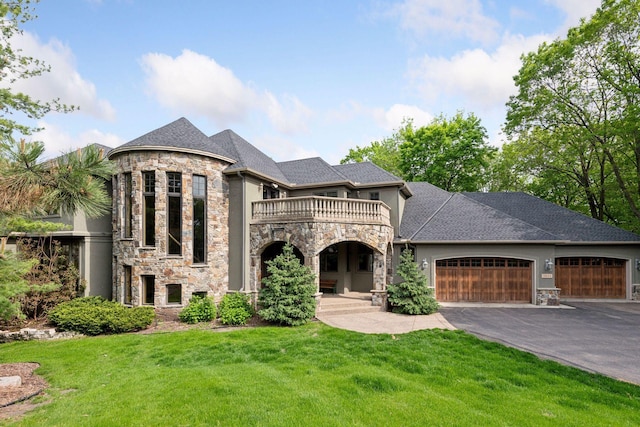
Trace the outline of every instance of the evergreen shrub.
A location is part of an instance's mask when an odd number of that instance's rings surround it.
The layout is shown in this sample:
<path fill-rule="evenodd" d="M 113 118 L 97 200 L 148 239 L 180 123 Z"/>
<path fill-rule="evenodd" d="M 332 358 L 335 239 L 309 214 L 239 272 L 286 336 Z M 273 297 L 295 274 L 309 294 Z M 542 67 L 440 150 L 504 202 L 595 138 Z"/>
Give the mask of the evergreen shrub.
<path fill-rule="evenodd" d="M 415 315 L 422 314 L 431 314 L 437 311 L 439 306 L 434 296 L 434 289 L 428 286 L 428 281 L 427 277 L 423 272 L 419 270 L 413 258 L 413 253 L 408 250 L 404 250 L 401 255 L 398 269 L 398 273 L 403 280 L 400 284 L 387 285 L 388 302 L 392 311 L 398 313 Z"/>
<path fill-rule="evenodd" d="M 268 322 L 292 326 L 302 325 L 310 320 L 315 314 L 316 305 L 315 294 L 316 290 L 315 277 L 309 268 L 301 264 L 299 259 L 295 256 L 292 245 L 288 243 L 283 247 L 283 252 L 274 259 L 267 262 L 267 271 L 269 275 L 263 279 L 263 287 L 260 291 L 258 300 L 259 310 L 258 315 Z"/>
<path fill-rule="evenodd" d="M 152 323 L 155 317 L 154 307 L 127 307 L 115 301 L 110 301 L 98 296 L 78 298 L 61 303 L 48 312 L 48 320 L 61 330 L 73 331 L 88 335 L 93 335 L 130 332 L 144 329 Z"/>

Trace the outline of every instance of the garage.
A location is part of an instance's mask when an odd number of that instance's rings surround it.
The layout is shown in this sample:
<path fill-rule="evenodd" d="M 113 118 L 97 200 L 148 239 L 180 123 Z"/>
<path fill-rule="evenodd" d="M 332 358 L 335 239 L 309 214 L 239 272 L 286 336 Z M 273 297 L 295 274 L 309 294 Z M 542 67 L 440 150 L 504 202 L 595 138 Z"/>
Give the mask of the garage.
<path fill-rule="evenodd" d="M 503 258 L 457 258 L 436 261 L 436 298 L 443 302 L 493 302 L 530 303 L 532 299 L 532 262 L 527 260 Z"/>
<path fill-rule="evenodd" d="M 556 277 L 556 286 L 561 289 L 561 298 L 626 298 L 626 261 L 622 259 L 591 257 L 564 257 L 555 259 Z"/>

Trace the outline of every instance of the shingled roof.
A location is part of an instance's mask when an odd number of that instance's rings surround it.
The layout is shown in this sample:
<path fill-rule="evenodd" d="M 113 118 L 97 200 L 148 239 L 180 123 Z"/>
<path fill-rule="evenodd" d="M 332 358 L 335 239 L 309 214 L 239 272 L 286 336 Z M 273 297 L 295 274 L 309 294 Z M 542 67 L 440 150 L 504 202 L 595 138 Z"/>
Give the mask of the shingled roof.
<path fill-rule="evenodd" d="M 564 242 L 640 242 L 640 236 L 596 220 L 546 201 L 523 193 L 450 193 L 426 183 L 408 183 L 415 196 L 407 200 L 400 230 L 400 238 L 416 242 Z"/>
<path fill-rule="evenodd" d="M 334 169 L 351 181 L 363 184 L 368 184 L 388 182 L 403 182 L 403 180 L 370 162 L 361 162 L 357 163 L 353 163 L 337 165 L 333 166 Z"/>
<path fill-rule="evenodd" d="M 236 162 L 227 168 L 225 172 L 232 172 L 249 170 L 271 178 L 282 183 L 286 182 L 286 178 L 274 160 L 268 156 L 231 130 L 226 130 L 210 137 L 211 142 L 221 147 L 226 151 L 230 153 L 232 157 Z"/>
<path fill-rule="evenodd" d="M 231 154 L 224 149 L 221 145 L 213 143 L 209 138 L 184 117 L 177 120 L 126 143 L 114 149 L 110 152 L 110 156 L 120 152 L 134 150 L 140 150 L 161 149 L 179 151 L 194 151 L 212 155 L 233 163 L 233 158 Z"/>
<path fill-rule="evenodd" d="M 587 242 L 604 242 L 615 241 L 622 242 L 631 241 L 636 242 L 640 241 L 640 236 L 611 225 L 528 194 L 520 192 L 504 192 L 500 193 L 463 193 L 468 197 L 478 202 L 491 207 L 533 225 L 544 229 L 561 239 L 565 240 Z"/>

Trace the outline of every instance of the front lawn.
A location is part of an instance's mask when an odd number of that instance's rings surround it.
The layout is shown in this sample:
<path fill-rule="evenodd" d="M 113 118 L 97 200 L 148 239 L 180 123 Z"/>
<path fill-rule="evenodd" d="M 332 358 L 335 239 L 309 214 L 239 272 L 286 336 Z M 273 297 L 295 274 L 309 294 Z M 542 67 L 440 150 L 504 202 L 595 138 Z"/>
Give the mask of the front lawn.
<path fill-rule="evenodd" d="M 183 332 L 110 336 L 43 342 L 21 342 L 0 345 L 0 363 L 36 361 L 42 364 L 37 373 L 45 377 L 51 385 L 47 392 L 53 402 L 26 415 L 18 424 L 26 426 L 212 426 L 266 426 L 354 426 L 499 425 L 529 426 L 640 425 L 640 388 L 548 361 L 542 361 L 532 355 L 478 339 L 461 331 L 421 331 L 403 335 L 367 335 L 334 329 L 317 322 L 302 327 L 290 328 L 268 327 L 221 332 L 194 330 Z"/>

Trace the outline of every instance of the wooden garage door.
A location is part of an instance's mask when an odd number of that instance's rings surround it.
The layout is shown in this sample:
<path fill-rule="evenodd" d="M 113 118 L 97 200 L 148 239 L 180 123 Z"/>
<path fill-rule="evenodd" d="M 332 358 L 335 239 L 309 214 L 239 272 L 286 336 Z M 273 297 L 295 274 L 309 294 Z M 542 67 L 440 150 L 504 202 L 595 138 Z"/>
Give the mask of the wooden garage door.
<path fill-rule="evenodd" d="M 561 289 L 560 296 L 566 298 L 626 298 L 626 261 L 621 259 L 589 257 L 565 257 L 555 259 L 556 277 L 556 286 Z"/>
<path fill-rule="evenodd" d="M 439 301 L 458 302 L 522 302 L 527 303 L 531 302 L 532 282 L 532 263 L 526 260 L 497 258 L 460 258 L 456 259 L 440 260 L 436 262 L 436 297 Z"/>

